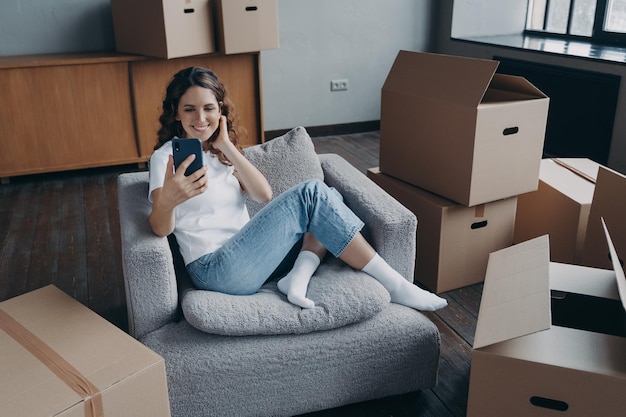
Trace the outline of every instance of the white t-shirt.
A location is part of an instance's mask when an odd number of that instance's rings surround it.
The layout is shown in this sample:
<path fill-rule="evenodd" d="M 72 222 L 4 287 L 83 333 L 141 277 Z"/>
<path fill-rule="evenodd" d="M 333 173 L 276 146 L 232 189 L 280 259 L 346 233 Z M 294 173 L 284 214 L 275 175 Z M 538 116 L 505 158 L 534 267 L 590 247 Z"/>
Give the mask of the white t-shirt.
<path fill-rule="evenodd" d="M 218 157 L 208 152 L 203 152 L 203 163 L 207 166 L 208 186 L 205 192 L 186 201 L 176 207 L 175 212 L 175 227 L 174 232 L 183 258 L 186 265 L 206 254 L 211 253 L 220 247 L 248 222 L 250 218 L 245 203 L 245 195 L 237 179 L 233 174 L 234 168 L 223 164 L 219 161 Z M 148 198 L 152 203 L 152 191 L 163 186 L 168 159 L 172 152 L 172 144 L 170 140 L 152 154 L 150 161 L 150 181 Z"/>

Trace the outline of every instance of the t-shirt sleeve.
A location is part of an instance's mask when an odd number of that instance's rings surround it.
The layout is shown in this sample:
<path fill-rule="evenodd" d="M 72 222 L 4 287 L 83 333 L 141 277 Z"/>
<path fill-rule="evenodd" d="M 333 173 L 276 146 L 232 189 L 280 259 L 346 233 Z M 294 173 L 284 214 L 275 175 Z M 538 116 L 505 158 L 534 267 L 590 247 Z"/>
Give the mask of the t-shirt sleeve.
<path fill-rule="evenodd" d="M 149 163 L 149 189 L 148 198 L 151 203 L 152 201 L 152 193 L 154 190 L 163 186 L 169 156 L 171 153 L 171 144 L 169 141 L 151 155 Z"/>

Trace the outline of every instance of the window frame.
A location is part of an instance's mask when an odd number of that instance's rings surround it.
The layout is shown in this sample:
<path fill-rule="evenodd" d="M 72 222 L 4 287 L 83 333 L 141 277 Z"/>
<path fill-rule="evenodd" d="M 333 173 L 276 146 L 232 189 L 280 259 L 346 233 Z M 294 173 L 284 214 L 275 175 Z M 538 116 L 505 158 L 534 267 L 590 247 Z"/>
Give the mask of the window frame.
<path fill-rule="evenodd" d="M 570 33 L 573 14 L 572 4 L 575 0 L 570 1 L 570 7 L 568 12 L 567 33 L 558 33 L 541 30 L 525 29 L 523 34 L 557 38 L 565 40 L 573 40 L 585 42 L 590 42 L 600 44 L 620 46 L 626 46 L 626 33 L 621 33 L 604 31 L 603 28 L 608 4 L 608 0 L 597 0 L 593 27 L 591 36 L 574 35 Z M 547 13 L 545 13 L 543 26 L 545 29 L 547 22 Z M 546 12 L 550 5 L 550 0 L 546 0 Z M 530 7 L 530 1 L 527 6 Z"/>

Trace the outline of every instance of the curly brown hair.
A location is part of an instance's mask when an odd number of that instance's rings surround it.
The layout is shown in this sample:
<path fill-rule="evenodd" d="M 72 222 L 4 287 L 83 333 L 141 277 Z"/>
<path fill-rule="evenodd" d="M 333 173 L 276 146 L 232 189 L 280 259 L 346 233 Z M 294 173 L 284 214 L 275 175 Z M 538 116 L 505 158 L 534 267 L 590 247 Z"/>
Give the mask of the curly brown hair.
<path fill-rule="evenodd" d="M 177 72 L 167 87 L 162 106 L 163 111 L 159 118 L 161 126 L 157 133 L 157 142 L 154 148 L 156 150 L 176 136 L 181 138 L 185 137 L 185 132 L 176 117 L 180 100 L 190 87 L 197 86 L 209 89 L 213 92 L 218 102 L 222 104 L 221 109 L 222 115 L 226 116 L 229 138 L 240 152 L 244 152 L 238 142 L 242 130 L 236 125 L 236 113 L 233 104 L 227 95 L 227 90 L 214 72 L 208 69 L 199 67 L 188 67 Z M 216 131 L 207 142 L 209 151 L 217 156 L 221 162 L 227 165 L 232 165 L 222 152 L 212 147 L 219 131 Z"/>

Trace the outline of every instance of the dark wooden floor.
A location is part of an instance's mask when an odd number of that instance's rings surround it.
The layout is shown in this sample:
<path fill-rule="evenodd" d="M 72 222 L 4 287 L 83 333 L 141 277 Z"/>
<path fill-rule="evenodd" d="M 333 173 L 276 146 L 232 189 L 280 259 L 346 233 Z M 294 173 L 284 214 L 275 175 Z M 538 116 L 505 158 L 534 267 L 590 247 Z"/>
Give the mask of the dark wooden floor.
<path fill-rule="evenodd" d="M 126 330 L 126 312 L 120 254 L 119 222 L 117 208 L 116 178 L 119 173 L 137 170 L 133 165 L 59 173 L 36 175 L 12 178 L 10 183 L 0 186 L 0 301 L 16 296 L 49 284 L 55 285 L 117 326 Z M 465 416 L 471 349 L 481 294 L 481 284 L 441 294 L 450 302 L 448 308 L 434 313 L 427 313 L 440 330 L 442 339 L 438 386 L 430 390 L 353 405 L 306 415 L 310 417 L 372 417 Z M 377 132 L 359 134 L 314 138 L 317 153 L 338 153 L 364 173 L 367 169 L 378 165 L 379 136 Z"/>

